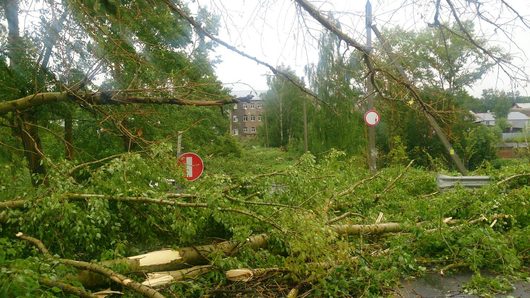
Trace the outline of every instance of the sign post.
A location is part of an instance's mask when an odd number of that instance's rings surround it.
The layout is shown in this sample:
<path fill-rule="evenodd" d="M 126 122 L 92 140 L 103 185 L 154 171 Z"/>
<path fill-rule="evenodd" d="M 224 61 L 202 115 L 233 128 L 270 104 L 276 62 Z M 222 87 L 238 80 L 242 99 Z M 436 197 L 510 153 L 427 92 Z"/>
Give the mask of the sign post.
<path fill-rule="evenodd" d="M 365 115 L 365 120 L 368 125 L 368 163 L 371 174 L 375 174 L 377 170 L 376 163 L 377 156 L 375 136 L 375 126 L 377 123 L 379 118 L 377 115 L 377 121 L 372 125 L 366 120 L 368 115 L 370 121 L 375 119 L 372 112 L 374 105 L 374 88 L 372 84 L 372 77 L 367 75 L 366 81 L 367 103 L 367 107 L 368 111 Z M 370 1 L 371 0 L 367 0 L 365 8 L 366 16 L 365 15 L 366 35 L 367 40 L 366 45 L 367 51 L 367 55 L 370 55 L 372 51 L 372 40 L 371 35 L 372 31 L 371 27 L 372 23 L 372 7 Z"/>
<path fill-rule="evenodd" d="M 197 179 L 202 175 L 204 168 L 204 164 L 200 156 L 196 154 L 191 152 L 187 152 L 180 155 L 178 159 L 179 164 L 183 166 L 184 172 L 184 178 L 189 181 L 193 181 Z"/>

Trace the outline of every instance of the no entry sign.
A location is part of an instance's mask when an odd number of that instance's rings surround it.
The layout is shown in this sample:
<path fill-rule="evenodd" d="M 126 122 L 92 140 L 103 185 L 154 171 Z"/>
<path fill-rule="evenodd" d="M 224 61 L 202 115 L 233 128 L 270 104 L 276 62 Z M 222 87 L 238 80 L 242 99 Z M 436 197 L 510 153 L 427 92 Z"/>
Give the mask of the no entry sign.
<path fill-rule="evenodd" d="M 204 169 L 204 165 L 202 159 L 196 154 L 191 152 L 187 152 L 180 155 L 178 159 L 179 163 L 183 166 L 184 172 L 184 177 L 189 181 L 193 181 L 199 178 L 202 174 Z"/>
<path fill-rule="evenodd" d="M 365 123 L 369 126 L 374 126 L 378 124 L 380 120 L 380 116 L 377 111 L 376 112 L 373 108 L 365 113 L 364 118 Z"/>

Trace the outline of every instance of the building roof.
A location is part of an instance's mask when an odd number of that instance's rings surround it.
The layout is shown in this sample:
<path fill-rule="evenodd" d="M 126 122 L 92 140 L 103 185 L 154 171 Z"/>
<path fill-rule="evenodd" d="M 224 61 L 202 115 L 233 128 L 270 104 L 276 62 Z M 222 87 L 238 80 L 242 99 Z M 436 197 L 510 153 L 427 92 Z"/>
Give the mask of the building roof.
<path fill-rule="evenodd" d="M 520 112 L 509 112 L 507 117 L 508 121 L 513 120 L 530 120 L 530 117 Z"/>
<path fill-rule="evenodd" d="M 514 108 L 526 109 L 530 109 L 530 103 L 514 103 L 514 107 L 513 105 Z"/>
<path fill-rule="evenodd" d="M 488 113 L 473 113 L 477 119 L 477 120 L 481 122 L 484 121 L 495 121 L 495 116 L 490 112 L 486 112 Z"/>
<path fill-rule="evenodd" d="M 252 98 L 255 100 L 260 99 L 260 95 L 267 91 L 261 90 L 253 90 L 249 89 L 247 90 L 231 90 L 231 95 L 235 97 L 244 97 L 248 95 L 251 95 L 255 96 Z"/>

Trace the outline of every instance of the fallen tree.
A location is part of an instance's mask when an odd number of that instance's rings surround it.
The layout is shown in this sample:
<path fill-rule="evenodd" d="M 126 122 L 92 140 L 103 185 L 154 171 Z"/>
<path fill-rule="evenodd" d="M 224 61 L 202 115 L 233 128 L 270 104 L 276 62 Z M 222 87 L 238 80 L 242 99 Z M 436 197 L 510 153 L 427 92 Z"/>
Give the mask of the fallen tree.
<path fill-rule="evenodd" d="M 126 91 L 109 91 L 89 93 L 57 92 L 48 92 L 32 94 L 21 98 L 0 102 L 0 115 L 10 112 L 25 110 L 33 107 L 51 103 L 62 102 L 76 102 L 85 105 L 108 105 L 131 104 L 165 104 L 174 105 L 197 106 L 218 106 L 236 103 L 243 98 L 232 98 L 217 100 L 192 100 L 170 96 L 165 97 L 145 96 L 139 96 L 129 95 Z"/>
<path fill-rule="evenodd" d="M 160 287 L 182 280 L 196 277 L 208 272 L 212 269 L 212 265 L 204 265 L 200 266 L 196 266 L 189 268 L 179 270 L 171 271 L 167 271 L 147 273 L 147 279 L 141 283 L 151 287 Z"/>
<path fill-rule="evenodd" d="M 118 259 L 100 262 L 99 264 L 106 267 L 115 267 L 120 268 L 121 273 L 125 274 L 134 273 L 148 273 L 166 271 L 172 271 L 186 268 L 191 266 L 208 264 L 210 261 L 207 257 L 214 252 L 220 252 L 226 255 L 234 254 L 244 246 L 254 249 L 264 248 L 267 244 L 268 235 L 262 234 L 249 237 L 244 242 L 234 241 L 226 241 L 214 244 L 189 247 L 171 250 L 164 250 L 149 252 L 145 254 Z M 93 287 L 104 284 L 106 279 L 102 276 L 91 271 L 86 270 L 81 272 L 77 278 L 82 284 L 88 287 Z M 167 274 L 174 277 L 183 273 Z"/>
<path fill-rule="evenodd" d="M 52 255 L 41 241 L 33 237 L 24 235 L 24 234 L 20 232 L 15 235 L 19 238 L 29 242 L 36 246 L 43 254 L 47 259 L 68 265 L 79 269 L 86 270 L 100 274 L 123 286 L 128 288 L 146 297 L 153 298 L 162 298 L 165 297 L 155 290 L 149 287 L 139 283 L 121 274 L 115 272 L 103 266 L 98 264 L 74 260 L 57 258 Z M 83 293 L 80 290 L 79 293 Z"/>

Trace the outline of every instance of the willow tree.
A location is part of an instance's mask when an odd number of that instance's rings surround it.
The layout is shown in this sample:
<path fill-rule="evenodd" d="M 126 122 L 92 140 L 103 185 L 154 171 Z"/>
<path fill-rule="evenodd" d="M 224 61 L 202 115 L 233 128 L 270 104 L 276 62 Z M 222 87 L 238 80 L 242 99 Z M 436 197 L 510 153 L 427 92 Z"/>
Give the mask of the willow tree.
<path fill-rule="evenodd" d="M 359 72 L 362 68 L 359 63 L 357 55 L 344 54 L 345 46 L 337 36 L 329 32 L 321 33 L 319 41 L 319 62 L 307 66 L 306 71 L 310 86 L 315 92 L 322 102 L 309 110 L 309 147 L 312 152 L 318 153 L 334 148 L 350 153 L 359 153 L 365 146 L 365 135 L 360 108 L 360 104 L 362 97 L 358 82 L 360 77 Z"/>

